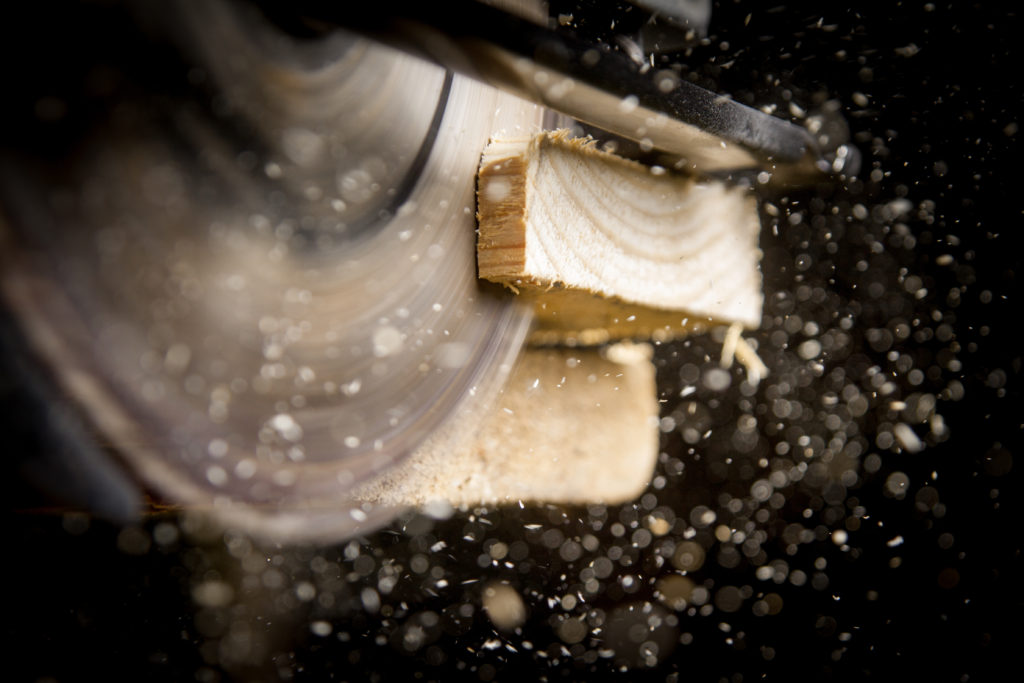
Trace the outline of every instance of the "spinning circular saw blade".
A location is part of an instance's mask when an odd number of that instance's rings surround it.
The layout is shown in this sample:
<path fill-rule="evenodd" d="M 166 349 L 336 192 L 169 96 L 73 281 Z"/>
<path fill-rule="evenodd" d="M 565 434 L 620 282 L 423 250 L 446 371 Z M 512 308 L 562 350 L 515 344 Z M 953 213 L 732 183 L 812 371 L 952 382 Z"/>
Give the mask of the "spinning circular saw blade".
<path fill-rule="evenodd" d="M 144 56 L 130 50 L 136 40 L 113 23 L 87 27 L 122 43 L 96 69 L 117 86 L 102 95 L 106 110 L 81 125 L 47 164 L 15 151 L 0 158 L 0 198 L 5 214 L 3 293 L 33 352 L 149 489 L 168 502 L 213 508 L 226 523 L 263 534 L 337 538 L 377 523 L 377 510 L 342 503 L 352 488 L 401 460 L 425 438 L 453 419 L 467 420 L 501 384 L 526 332 L 529 316 L 511 301 L 483 290 L 474 273 L 474 180 L 481 149 L 492 134 L 524 134 L 538 130 L 542 109 L 339 30 L 310 40 L 287 36 L 247 5 L 183 2 L 133 18 L 154 27 Z M 73 107 L 95 100 L 87 78 L 79 91 L 62 98 Z M 42 139 L 61 123 L 43 116 L 29 136 Z"/>

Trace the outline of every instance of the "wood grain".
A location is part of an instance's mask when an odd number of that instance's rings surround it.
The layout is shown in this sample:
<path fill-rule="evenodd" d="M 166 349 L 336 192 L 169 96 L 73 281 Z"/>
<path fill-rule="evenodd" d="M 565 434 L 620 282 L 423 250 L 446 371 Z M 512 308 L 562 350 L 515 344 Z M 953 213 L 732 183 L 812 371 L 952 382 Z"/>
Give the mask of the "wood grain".
<path fill-rule="evenodd" d="M 478 267 L 480 277 L 505 285 L 533 301 L 539 323 L 533 341 L 596 343 L 623 337 L 670 338 L 716 325 L 738 322 L 752 329 L 760 324 L 762 297 L 758 241 L 760 227 L 756 204 L 749 191 L 715 180 L 698 180 L 653 168 L 598 150 L 591 141 L 570 138 L 564 130 L 521 138 L 493 141 L 484 152 L 478 179 Z"/>

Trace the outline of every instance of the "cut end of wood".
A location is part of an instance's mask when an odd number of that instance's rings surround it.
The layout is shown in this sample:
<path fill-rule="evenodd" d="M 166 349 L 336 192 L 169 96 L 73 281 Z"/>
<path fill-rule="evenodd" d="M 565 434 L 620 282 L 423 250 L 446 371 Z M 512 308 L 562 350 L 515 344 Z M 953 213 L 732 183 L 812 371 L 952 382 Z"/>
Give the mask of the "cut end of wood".
<path fill-rule="evenodd" d="M 534 301 L 538 319 L 535 341 L 597 343 L 622 337 L 666 339 L 705 329 L 710 325 L 737 322 L 748 327 L 759 326 L 763 300 L 760 275 L 759 222 L 755 201 L 747 191 L 714 181 L 701 181 L 656 169 L 601 151 L 589 140 L 572 139 L 563 130 L 530 137 L 493 141 L 483 153 L 478 184 L 478 265 L 480 277 L 502 284 Z"/>

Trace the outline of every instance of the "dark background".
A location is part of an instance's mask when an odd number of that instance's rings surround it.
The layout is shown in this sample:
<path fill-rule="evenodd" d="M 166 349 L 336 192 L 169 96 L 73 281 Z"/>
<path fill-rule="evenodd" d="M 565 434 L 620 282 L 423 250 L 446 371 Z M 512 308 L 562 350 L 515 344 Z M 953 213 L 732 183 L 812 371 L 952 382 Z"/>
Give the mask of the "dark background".
<path fill-rule="evenodd" d="M 726 392 L 711 392 L 698 379 L 719 355 L 720 343 L 707 336 L 657 349 L 663 415 L 674 418 L 663 436 L 662 485 L 632 506 L 582 509 L 548 507 L 459 513 L 444 522 L 409 516 L 370 538 L 332 548 L 260 548 L 234 536 L 223 537 L 167 512 L 128 528 L 75 514 L 39 511 L 47 499 L 26 492 L 23 468 L 51 447 L 14 368 L 7 368 L 2 389 L 6 492 L 5 677 L 9 680 L 185 680 L 268 679 L 578 680 L 617 675 L 628 680 L 995 680 L 1015 677 L 1022 638 L 1021 428 L 1019 305 L 1020 137 L 1019 17 L 993 3 L 869 3 L 855 9 L 810 2 L 779 4 L 718 2 L 706 42 L 679 56 L 696 82 L 758 107 L 774 104 L 782 117 L 825 109 L 835 101 L 863 158 L 858 178 L 764 195 L 765 324 L 753 337 L 773 374 L 752 394 L 736 369 Z M 659 605 L 654 582 L 669 571 L 659 541 L 630 543 L 631 522 L 668 509 L 679 519 L 668 538 L 680 540 L 695 508 L 715 510 L 719 522 L 763 532 L 749 555 L 693 523 L 708 560 L 691 576 L 711 594 L 709 614 L 655 608 L 675 620 L 651 668 L 633 644 L 607 657 L 599 651 L 636 621 L 629 606 Z M 766 459 L 775 467 L 806 437 L 828 443 L 830 413 L 837 416 L 849 447 L 829 465 L 779 489 L 785 500 L 755 521 L 749 493 Z M 914 423 L 926 448 L 911 454 L 884 436 L 899 419 L 889 403 L 922 394 L 935 396 L 949 436 Z M 520 633 L 498 634 L 478 606 L 482 584 L 505 579 L 522 595 L 530 614 Z M 581 571 L 618 546 L 613 569 L 589 604 L 567 610 L 548 602 L 578 590 Z M 197 605 L 194 587 L 212 579 L 235 586 L 235 600 L 224 607 Z M 400 581 L 378 611 L 365 611 L 364 589 L 376 586 L 395 567 Z M 566 540 L 592 534 L 600 545 L 568 560 L 554 530 Z M 565 642 L 561 623 L 582 617 L 591 629 L 580 643 Z M 511 567 L 478 561 L 495 541 L 510 546 Z M 447 585 L 408 569 L 416 554 L 428 555 Z M 737 449 L 733 433 L 745 414 L 759 419 L 757 433 Z M 783 561 L 789 575 L 779 583 L 756 578 L 756 568 Z M 295 598 L 303 581 L 334 597 L 330 605 Z M 768 592 L 782 598 L 779 613 L 758 617 L 755 603 Z M 820 372 L 799 354 L 801 342 L 821 340 Z M 881 373 L 895 387 L 887 397 L 872 380 Z M 53 35 L 75 33 L 55 13 Z M 892 474 L 905 474 L 906 490 L 894 495 Z M 684 405 L 693 400 L 701 406 L 693 425 Z M 4 68 L 31 71 L 32 63 L 7 61 Z M 712 435 L 688 442 L 687 426 Z M 26 35 L 47 36 L 48 26 L 30 26 Z M 315 634 L 315 622 L 329 624 L 330 637 Z M 864 404 L 851 410 L 850 385 Z M 830 412 L 825 395 L 848 407 Z M 616 520 L 628 530 L 622 539 L 612 529 Z M 746 594 L 737 607 L 726 598 Z"/>

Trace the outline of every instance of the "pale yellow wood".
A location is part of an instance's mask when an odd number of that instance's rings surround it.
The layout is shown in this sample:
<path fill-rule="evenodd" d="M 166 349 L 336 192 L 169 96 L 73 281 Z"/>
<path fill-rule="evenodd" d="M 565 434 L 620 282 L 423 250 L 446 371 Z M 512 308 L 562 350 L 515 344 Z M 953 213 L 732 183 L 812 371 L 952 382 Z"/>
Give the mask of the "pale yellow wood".
<path fill-rule="evenodd" d="M 492 141 L 483 154 L 478 183 L 478 267 L 480 277 L 506 285 L 534 301 L 539 327 L 534 340 L 597 343 L 620 337 L 653 337 L 663 339 L 734 321 L 752 329 L 760 324 L 762 297 L 758 241 L 760 227 L 755 200 L 749 191 L 717 181 L 693 179 L 645 166 L 598 150 L 592 142 L 569 137 L 563 130 L 522 138 Z"/>
<path fill-rule="evenodd" d="M 623 502 L 636 497 L 647 487 L 656 462 L 659 441 L 655 373 L 650 345 L 622 343 L 601 350 L 536 348 L 525 351 L 495 406 L 478 422 L 455 421 L 448 429 L 430 438 L 406 463 L 359 490 L 356 499 L 388 505 L 422 505 L 441 500 L 455 505 L 502 504 L 531 501 L 569 503 Z"/>
<path fill-rule="evenodd" d="M 759 383 L 761 379 L 767 376 L 769 371 L 767 367 L 751 345 L 742 338 L 742 326 L 738 323 L 733 323 L 727 330 L 723 343 L 720 365 L 725 368 L 731 368 L 734 358 L 739 361 L 746 371 L 748 382 L 755 386 Z"/>

